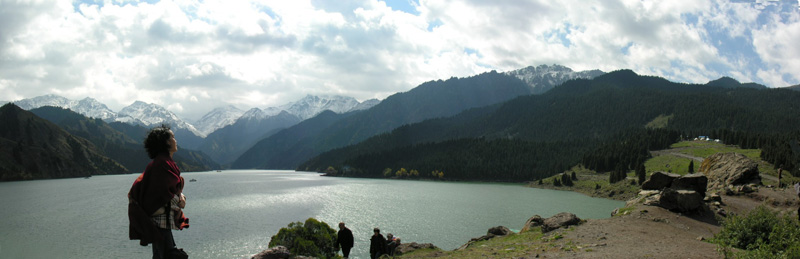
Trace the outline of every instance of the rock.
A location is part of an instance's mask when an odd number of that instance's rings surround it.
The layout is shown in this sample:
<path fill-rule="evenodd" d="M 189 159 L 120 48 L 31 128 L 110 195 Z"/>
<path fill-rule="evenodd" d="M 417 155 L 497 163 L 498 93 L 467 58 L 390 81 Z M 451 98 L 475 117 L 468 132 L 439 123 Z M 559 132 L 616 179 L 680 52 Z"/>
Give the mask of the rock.
<path fill-rule="evenodd" d="M 402 255 L 418 249 L 437 249 L 439 248 L 430 243 L 420 243 L 412 242 L 410 243 L 403 243 L 398 246 L 395 251 L 395 255 Z"/>
<path fill-rule="evenodd" d="M 563 227 L 580 224 L 582 220 L 574 214 L 566 212 L 562 212 L 544 220 L 542 227 L 542 232 L 545 233 Z"/>
<path fill-rule="evenodd" d="M 713 193 L 711 194 L 706 196 L 704 200 L 704 201 L 709 202 L 722 202 L 722 200 L 721 196 L 717 193 Z"/>
<path fill-rule="evenodd" d="M 680 177 L 680 175 L 664 172 L 659 171 L 653 173 L 648 180 L 645 181 L 642 185 L 642 190 L 661 190 L 670 187 L 674 180 Z"/>
<path fill-rule="evenodd" d="M 541 216 L 538 215 L 534 215 L 534 216 L 527 220 L 520 232 L 526 232 L 532 229 L 533 228 L 541 226 L 543 224 L 544 220 Z"/>
<path fill-rule="evenodd" d="M 499 236 L 503 236 L 513 233 L 507 227 L 501 226 L 491 228 L 487 231 L 487 235 L 482 236 L 477 238 L 473 238 L 465 244 L 455 250 L 462 250 L 467 248 L 473 244 L 480 241 L 490 240 L 491 239 Z"/>
<path fill-rule="evenodd" d="M 704 196 L 706 192 L 708 182 L 708 178 L 704 175 L 700 173 L 690 174 L 678 177 L 679 178 L 674 179 L 670 187 L 671 188 L 677 190 L 692 190 L 697 192 Z"/>
<path fill-rule="evenodd" d="M 666 209 L 674 211 L 683 212 L 689 212 L 694 211 L 698 209 L 704 204 L 703 200 L 704 196 L 699 193 L 695 191 L 685 190 L 676 190 L 668 188 L 662 191 L 660 199 L 658 201 L 658 205 Z"/>
<path fill-rule="evenodd" d="M 761 179 L 759 175 L 758 164 L 752 160 L 741 154 L 735 153 L 717 153 L 705 159 L 701 165 L 700 171 L 709 178 L 708 189 L 715 190 L 719 190 L 731 185 L 737 186 L 749 184 L 761 184 Z"/>
<path fill-rule="evenodd" d="M 290 258 L 291 254 L 287 248 L 283 246 L 277 246 L 270 248 L 263 251 L 251 257 L 251 259 L 267 259 Z"/>
<path fill-rule="evenodd" d="M 512 233 L 509 228 L 502 226 L 498 226 L 496 227 L 491 228 L 487 231 L 487 235 L 504 236 L 509 234 Z"/>

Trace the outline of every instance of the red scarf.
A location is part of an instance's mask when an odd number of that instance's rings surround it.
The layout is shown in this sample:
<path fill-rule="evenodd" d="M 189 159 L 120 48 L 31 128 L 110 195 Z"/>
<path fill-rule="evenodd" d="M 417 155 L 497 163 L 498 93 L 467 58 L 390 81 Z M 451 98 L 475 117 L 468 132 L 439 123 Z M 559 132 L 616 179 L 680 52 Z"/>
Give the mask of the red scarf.
<path fill-rule="evenodd" d="M 141 245 L 145 246 L 150 243 L 161 240 L 158 230 L 152 222 L 151 217 L 154 212 L 160 208 L 164 207 L 170 201 L 174 195 L 179 194 L 178 183 L 182 184 L 180 175 L 180 171 L 175 163 L 167 153 L 162 153 L 150 162 L 143 173 L 135 180 L 128 194 L 129 202 L 128 214 L 130 223 L 129 232 L 129 236 L 131 240 L 139 239 Z"/>

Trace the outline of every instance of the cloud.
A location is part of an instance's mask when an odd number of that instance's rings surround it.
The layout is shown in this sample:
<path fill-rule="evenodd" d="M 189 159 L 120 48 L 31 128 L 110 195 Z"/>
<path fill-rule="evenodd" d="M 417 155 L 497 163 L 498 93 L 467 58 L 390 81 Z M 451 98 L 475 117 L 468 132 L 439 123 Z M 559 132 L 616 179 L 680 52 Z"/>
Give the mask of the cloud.
<path fill-rule="evenodd" d="M 0 96 L 11 100 L 53 93 L 74 99 L 93 97 L 117 110 L 138 100 L 182 110 L 175 112 L 184 117 L 198 118 L 215 107 L 232 104 L 242 109 L 280 105 L 310 94 L 340 94 L 360 99 L 381 98 L 410 89 L 426 81 L 467 76 L 491 70 L 505 71 L 538 64 L 562 64 L 577 70 L 592 69 L 612 70 L 630 68 L 642 74 L 663 76 L 674 81 L 702 83 L 727 75 L 742 81 L 757 81 L 774 87 L 800 83 L 800 50 L 793 43 L 800 39 L 797 2 L 754 3 L 721 1 L 652 1 L 616 0 L 592 2 L 580 1 L 507 0 L 491 1 L 465 0 L 422 0 L 398 6 L 375 0 L 324 1 L 320 0 L 277 1 L 164 0 L 152 4 L 134 1 L 72 4 L 64 1 L 0 1 Z"/>

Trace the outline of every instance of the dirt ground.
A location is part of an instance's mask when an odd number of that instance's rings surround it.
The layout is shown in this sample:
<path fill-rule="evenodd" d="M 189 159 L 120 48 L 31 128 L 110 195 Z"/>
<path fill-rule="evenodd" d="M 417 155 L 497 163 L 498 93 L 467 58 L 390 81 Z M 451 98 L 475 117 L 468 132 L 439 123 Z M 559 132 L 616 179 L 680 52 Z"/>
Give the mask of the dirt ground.
<path fill-rule="evenodd" d="M 720 231 L 720 226 L 715 218 L 715 214 L 709 210 L 691 215 L 685 215 L 674 213 L 659 207 L 638 204 L 629 209 L 622 210 L 624 215 L 598 220 L 589 220 L 581 225 L 570 229 L 561 229 L 547 234 L 550 235 L 562 235 L 563 238 L 551 241 L 552 245 L 562 249 L 549 249 L 537 254 L 534 258 L 723 258 L 716 250 L 716 245 L 704 241 Z M 795 215 L 798 207 L 798 199 L 792 187 L 780 189 L 765 187 L 761 187 L 756 192 L 734 196 L 722 195 L 722 208 L 728 213 L 745 214 L 757 206 L 764 204 L 774 209 Z"/>

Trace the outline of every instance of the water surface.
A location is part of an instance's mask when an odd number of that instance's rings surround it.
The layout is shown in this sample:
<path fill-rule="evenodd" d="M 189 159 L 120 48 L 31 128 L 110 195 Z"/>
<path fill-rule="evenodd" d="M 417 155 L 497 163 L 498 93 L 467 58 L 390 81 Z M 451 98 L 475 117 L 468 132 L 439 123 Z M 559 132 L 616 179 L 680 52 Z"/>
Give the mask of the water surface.
<path fill-rule="evenodd" d="M 536 214 L 546 217 L 565 211 L 572 212 L 582 218 L 607 218 L 614 208 L 624 206 L 623 202 L 589 197 L 578 193 L 528 188 L 514 184 L 465 183 L 321 177 L 317 174 L 288 171 L 242 171 L 183 173 L 185 179 L 197 179 L 187 183 L 184 192 L 187 197 L 186 215 L 190 218 L 191 228 L 174 232 L 176 243 L 187 251 L 192 258 L 246 258 L 266 248 L 271 236 L 290 223 L 313 217 L 328 223 L 336 230 L 338 222 L 344 221 L 353 232 L 356 242 L 350 257 L 368 259 L 369 240 L 373 227 L 379 227 L 383 234 L 392 233 L 406 242 L 432 243 L 446 250 L 454 249 L 471 239 L 485 234 L 488 228 L 502 225 L 518 231 L 527 219 Z M 137 175 L 113 175 L 84 178 L 0 183 L 0 245 L 0 258 L 149 258 L 152 250 L 128 239 L 127 192 Z"/>

